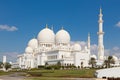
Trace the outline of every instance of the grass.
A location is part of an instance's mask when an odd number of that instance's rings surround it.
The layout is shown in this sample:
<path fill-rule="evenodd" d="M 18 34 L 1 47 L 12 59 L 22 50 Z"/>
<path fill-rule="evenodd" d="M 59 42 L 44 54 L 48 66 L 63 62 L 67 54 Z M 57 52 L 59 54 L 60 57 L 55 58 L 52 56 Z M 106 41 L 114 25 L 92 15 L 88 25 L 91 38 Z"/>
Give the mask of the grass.
<path fill-rule="evenodd" d="M 13 72 L 8 72 L 0 71 L 0 76 L 4 75 L 8 75 L 12 73 Z"/>
<path fill-rule="evenodd" d="M 83 69 L 79 70 L 40 70 L 28 71 L 28 75 L 29 74 L 32 76 L 27 80 L 60 80 L 58 79 L 62 80 L 66 80 L 63 78 L 94 78 L 94 72 L 97 70 L 95 69 Z M 35 75 L 34 77 L 35 74 L 39 76 L 36 77 Z M 39 73 L 40 75 L 38 75 Z M 33 77 L 32 75 L 33 74 Z"/>

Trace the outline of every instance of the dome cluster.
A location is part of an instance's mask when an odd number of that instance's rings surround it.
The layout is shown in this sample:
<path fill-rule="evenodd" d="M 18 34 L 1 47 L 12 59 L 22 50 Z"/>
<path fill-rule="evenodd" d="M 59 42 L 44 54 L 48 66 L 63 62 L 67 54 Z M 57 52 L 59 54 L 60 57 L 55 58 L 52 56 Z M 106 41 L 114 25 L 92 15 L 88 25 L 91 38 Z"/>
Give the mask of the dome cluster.
<path fill-rule="evenodd" d="M 55 34 L 54 31 L 50 29 L 46 26 L 46 28 L 42 29 L 38 34 L 37 39 L 34 38 L 29 41 L 28 44 L 27 48 L 25 50 L 26 53 L 32 53 L 34 49 L 38 48 L 39 44 L 69 44 L 70 42 L 70 36 L 68 32 L 66 30 L 62 29 L 57 32 L 55 36 Z"/>
<path fill-rule="evenodd" d="M 34 38 L 32 39 L 28 42 L 28 46 L 32 48 L 33 49 L 37 48 L 38 46 L 38 40 Z"/>
<path fill-rule="evenodd" d="M 46 29 L 41 30 L 38 35 L 37 40 L 38 38 L 39 43 L 54 43 L 55 41 L 55 36 L 54 32 L 50 29 L 48 28 L 44 28 Z"/>
<path fill-rule="evenodd" d="M 68 32 L 62 29 L 63 30 L 59 30 L 56 34 L 56 38 L 55 39 L 57 44 L 61 43 L 65 43 L 66 44 L 70 43 L 70 36 Z"/>
<path fill-rule="evenodd" d="M 115 61 L 117 61 L 119 59 L 115 56 L 112 56 Z"/>
<path fill-rule="evenodd" d="M 33 51 L 33 49 L 32 48 L 28 46 L 27 48 L 26 46 L 25 53 L 32 53 Z"/>
<path fill-rule="evenodd" d="M 56 43 L 57 44 L 62 43 L 69 44 L 70 42 L 70 36 L 68 32 L 66 30 L 62 29 L 57 32 L 55 36 L 55 33 L 52 31 L 54 30 L 52 30 L 47 27 L 46 28 L 40 31 L 37 37 L 38 41 L 38 43 Z"/>
<path fill-rule="evenodd" d="M 81 48 L 80 44 L 76 43 L 75 43 L 73 47 L 73 50 L 78 51 L 82 50 L 81 49 Z"/>

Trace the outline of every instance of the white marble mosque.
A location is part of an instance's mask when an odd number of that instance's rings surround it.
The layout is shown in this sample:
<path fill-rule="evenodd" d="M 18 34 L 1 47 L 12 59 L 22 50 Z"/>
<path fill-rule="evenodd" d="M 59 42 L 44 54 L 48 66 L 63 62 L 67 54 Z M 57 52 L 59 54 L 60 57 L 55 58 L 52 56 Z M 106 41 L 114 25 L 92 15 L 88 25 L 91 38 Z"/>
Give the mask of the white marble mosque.
<path fill-rule="evenodd" d="M 83 63 L 83 67 L 89 67 L 89 61 L 91 57 L 93 57 L 97 60 L 97 64 L 100 65 L 102 64 L 105 58 L 104 53 L 104 44 L 103 37 L 104 33 L 103 30 L 102 9 L 100 9 L 99 19 L 98 24 L 99 22 L 99 30 L 97 34 L 98 34 L 98 57 L 94 56 L 96 55 L 91 55 L 90 46 L 90 36 L 88 33 L 88 37 L 87 46 L 84 47 L 84 49 L 81 49 L 81 45 L 77 43 L 71 44 L 71 37 L 68 31 L 62 28 L 61 30 L 60 30 L 55 34 L 53 30 L 51 29 L 46 25 L 46 27 L 41 30 L 38 34 L 37 38 L 34 38 L 29 41 L 24 53 L 20 55 L 18 55 L 18 59 L 19 67 L 24 69 L 25 68 L 36 68 L 41 65 L 45 65 L 45 63 L 47 63 L 51 65 L 54 64 L 58 64 L 56 63 L 61 62 L 62 65 L 68 64 L 72 64 L 76 66 L 81 66 L 81 63 Z M 116 56 L 114 56 L 114 58 L 116 61 L 116 65 L 119 64 L 118 60 Z"/>

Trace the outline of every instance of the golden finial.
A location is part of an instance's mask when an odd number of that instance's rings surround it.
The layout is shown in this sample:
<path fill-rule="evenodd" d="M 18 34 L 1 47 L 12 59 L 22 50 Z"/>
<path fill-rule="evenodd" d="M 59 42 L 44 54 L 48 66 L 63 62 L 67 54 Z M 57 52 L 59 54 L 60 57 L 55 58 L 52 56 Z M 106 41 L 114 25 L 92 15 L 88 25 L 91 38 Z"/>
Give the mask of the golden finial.
<path fill-rule="evenodd" d="M 48 25 L 46 23 L 46 28 L 48 28 Z"/>

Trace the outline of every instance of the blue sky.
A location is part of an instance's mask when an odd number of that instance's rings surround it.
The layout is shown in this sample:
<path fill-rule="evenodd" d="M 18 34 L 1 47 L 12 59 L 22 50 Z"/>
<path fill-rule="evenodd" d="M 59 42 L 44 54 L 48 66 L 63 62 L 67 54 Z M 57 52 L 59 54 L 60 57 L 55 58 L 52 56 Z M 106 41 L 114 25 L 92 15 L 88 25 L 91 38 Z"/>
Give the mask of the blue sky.
<path fill-rule="evenodd" d="M 35 36 L 36 38 L 40 30 L 44 28 L 47 23 L 50 28 L 53 24 L 55 34 L 63 25 L 65 30 L 66 30 L 70 33 L 71 37 L 71 41 L 86 41 L 88 33 L 92 34 L 91 35 L 91 44 L 97 44 L 98 36 L 97 37 L 98 25 L 98 18 L 99 10 L 100 6 L 101 6 L 103 10 L 104 30 L 105 33 L 104 38 L 104 44 L 106 49 L 113 49 L 113 47 L 115 47 L 120 48 L 120 35 L 119 37 L 120 31 L 120 22 L 119 24 L 120 18 L 120 0 L 0 0 L 0 26 L 3 28 L 0 28 L 0 54 L 4 55 L 4 53 L 10 54 L 13 52 L 20 53 L 24 52 L 25 47 L 26 47 L 29 40 Z"/>

